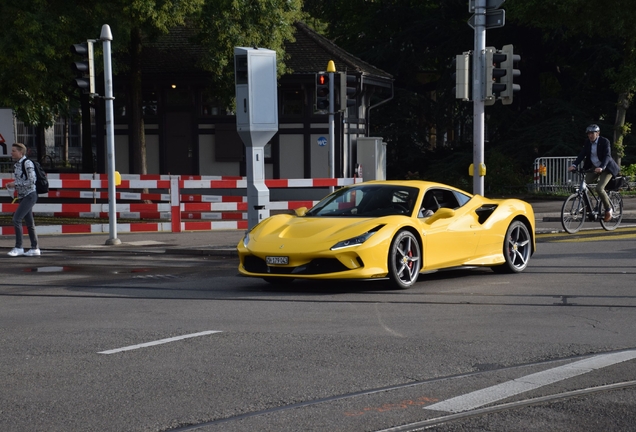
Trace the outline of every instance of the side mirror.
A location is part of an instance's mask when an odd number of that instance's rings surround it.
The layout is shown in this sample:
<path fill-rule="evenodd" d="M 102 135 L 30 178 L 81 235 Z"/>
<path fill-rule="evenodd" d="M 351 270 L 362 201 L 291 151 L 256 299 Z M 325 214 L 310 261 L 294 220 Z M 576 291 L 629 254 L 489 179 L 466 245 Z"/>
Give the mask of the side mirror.
<path fill-rule="evenodd" d="M 430 217 L 424 221 L 429 225 L 440 219 L 444 219 L 453 217 L 455 215 L 455 211 L 453 209 L 447 208 L 440 208 Z"/>
<path fill-rule="evenodd" d="M 301 217 L 305 216 L 307 212 L 307 207 L 301 207 L 294 210 L 296 216 Z"/>

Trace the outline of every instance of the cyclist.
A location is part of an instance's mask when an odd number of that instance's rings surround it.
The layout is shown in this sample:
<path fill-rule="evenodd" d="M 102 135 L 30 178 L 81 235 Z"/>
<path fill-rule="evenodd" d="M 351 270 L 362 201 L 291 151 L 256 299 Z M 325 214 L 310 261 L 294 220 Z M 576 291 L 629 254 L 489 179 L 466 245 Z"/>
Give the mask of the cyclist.
<path fill-rule="evenodd" d="M 585 182 L 590 183 L 597 182 L 596 191 L 603 203 L 605 210 L 604 221 L 609 221 L 612 216 L 612 212 L 610 203 L 605 187 L 611 179 L 619 174 L 620 168 L 612 158 L 611 153 L 610 143 L 608 139 L 600 136 L 600 128 L 595 123 L 587 127 L 586 132 L 588 140 L 585 143 L 581 151 L 569 170 L 572 171 L 584 160 L 583 170 L 593 170 L 586 174 Z"/>

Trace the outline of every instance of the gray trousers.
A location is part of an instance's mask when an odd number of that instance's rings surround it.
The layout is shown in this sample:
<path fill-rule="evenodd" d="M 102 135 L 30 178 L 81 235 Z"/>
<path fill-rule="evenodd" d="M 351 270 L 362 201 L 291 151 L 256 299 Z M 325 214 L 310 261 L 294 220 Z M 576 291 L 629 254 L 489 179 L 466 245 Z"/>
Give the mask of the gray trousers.
<path fill-rule="evenodd" d="M 32 210 L 39 197 L 35 191 L 20 199 L 18 207 L 13 216 L 13 224 L 15 231 L 15 235 L 16 239 L 15 244 L 15 248 L 23 248 L 23 233 L 22 224 L 23 218 L 26 223 L 32 249 L 38 249 L 38 239 L 35 228 L 35 224 Z"/>
<path fill-rule="evenodd" d="M 586 183 L 592 183 L 597 182 L 595 190 L 603 203 L 606 210 L 611 209 L 609 198 L 605 190 L 606 186 L 612 177 L 612 173 L 608 171 L 603 171 L 600 173 L 593 173 L 595 172 L 586 173 Z"/>

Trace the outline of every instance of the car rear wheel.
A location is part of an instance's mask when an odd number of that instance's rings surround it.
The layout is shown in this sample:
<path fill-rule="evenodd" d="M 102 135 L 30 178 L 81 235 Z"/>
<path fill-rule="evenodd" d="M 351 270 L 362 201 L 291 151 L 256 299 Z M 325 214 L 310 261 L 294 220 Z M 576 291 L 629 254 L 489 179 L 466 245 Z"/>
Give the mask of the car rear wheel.
<path fill-rule="evenodd" d="M 389 250 L 388 261 L 389 278 L 393 287 L 399 289 L 406 289 L 411 287 L 417 280 L 422 264 L 422 257 L 420 245 L 415 235 L 408 231 L 402 230 L 397 233 L 392 242 Z"/>
<path fill-rule="evenodd" d="M 522 271 L 526 268 L 531 255 L 532 242 L 530 234 L 525 224 L 519 221 L 514 221 L 509 226 L 504 240 L 503 251 L 505 262 L 503 265 L 492 267 L 493 271 L 500 273 L 517 273 Z"/>

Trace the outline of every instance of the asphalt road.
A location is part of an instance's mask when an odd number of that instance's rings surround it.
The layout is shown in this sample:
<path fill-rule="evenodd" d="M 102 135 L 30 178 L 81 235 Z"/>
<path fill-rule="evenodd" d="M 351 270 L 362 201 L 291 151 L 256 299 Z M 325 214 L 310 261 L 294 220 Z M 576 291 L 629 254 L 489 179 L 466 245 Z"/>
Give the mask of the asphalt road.
<path fill-rule="evenodd" d="M 96 251 L 47 253 L 37 260 L 4 261 L 0 271 L 0 362 L 3 366 L 0 391 L 0 431 L 146 431 L 189 430 L 214 431 L 344 431 L 415 430 L 558 430 L 630 430 L 636 422 L 635 261 L 634 230 L 617 232 L 543 236 L 526 272 L 516 275 L 497 275 L 486 269 L 459 269 L 423 275 L 413 290 L 389 291 L 383 283 L 295 283 L 283 290 L 259 280 L 238 277 L 235 257 Z"/>

